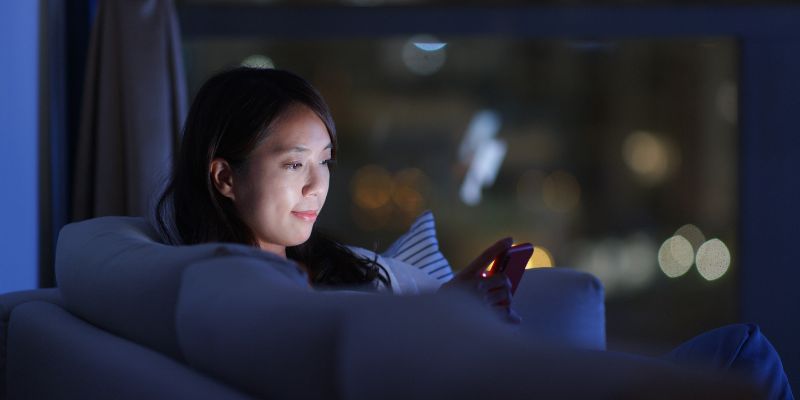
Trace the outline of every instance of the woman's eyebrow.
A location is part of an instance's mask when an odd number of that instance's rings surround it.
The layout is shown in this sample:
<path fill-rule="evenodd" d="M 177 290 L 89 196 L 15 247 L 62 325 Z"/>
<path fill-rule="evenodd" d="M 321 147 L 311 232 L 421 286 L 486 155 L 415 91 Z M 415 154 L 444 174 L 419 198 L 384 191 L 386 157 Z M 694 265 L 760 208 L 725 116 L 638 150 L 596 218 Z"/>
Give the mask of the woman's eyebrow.
<path fill-rule="evenodd" d="M 279 154 L 288 153 L 301 153 L 310 151 L 309 148 L 302 145 L 295 145 L 297 146 L 280 147 L 276 148 L 274 152 Z M 323 150 L 332 149 L 332 142 L 329 142 L 328 145 L 323 148 Z"/>

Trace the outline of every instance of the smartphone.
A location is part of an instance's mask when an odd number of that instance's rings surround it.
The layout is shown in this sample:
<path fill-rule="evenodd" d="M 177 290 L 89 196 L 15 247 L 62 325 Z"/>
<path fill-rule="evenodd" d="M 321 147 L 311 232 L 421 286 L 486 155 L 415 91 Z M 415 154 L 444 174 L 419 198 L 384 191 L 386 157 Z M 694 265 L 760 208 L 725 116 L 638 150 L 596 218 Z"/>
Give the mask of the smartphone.
<path fill-rule="evenodd" d="M 529 243 L 523 243 L 511 247 L 499 255 L 489 267 L 481 274 L 485 279 L 497 272 L 504 272 L 508 277 L 512 284 L 511 291 L 513 296 L 523 275 L 527 264 L 533 253 L 533 245 Z"/>

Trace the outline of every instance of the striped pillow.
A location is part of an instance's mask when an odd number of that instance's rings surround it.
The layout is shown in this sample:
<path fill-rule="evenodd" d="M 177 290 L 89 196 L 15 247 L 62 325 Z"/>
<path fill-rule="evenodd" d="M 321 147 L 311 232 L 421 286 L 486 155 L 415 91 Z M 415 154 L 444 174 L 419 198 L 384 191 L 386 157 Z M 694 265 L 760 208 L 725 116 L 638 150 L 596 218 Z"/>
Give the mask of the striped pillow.
<path fill-rule="evenodd" d="M 448 281 L 453 278 L 453 270 L 439 249 L 436 233 L 434 217 L 431 211 L 426 211 L 415 220 L 408 232 L 396 240 L 381 256 L 398 260 L 411 265 L 426 273 L 441 283 Z"/>

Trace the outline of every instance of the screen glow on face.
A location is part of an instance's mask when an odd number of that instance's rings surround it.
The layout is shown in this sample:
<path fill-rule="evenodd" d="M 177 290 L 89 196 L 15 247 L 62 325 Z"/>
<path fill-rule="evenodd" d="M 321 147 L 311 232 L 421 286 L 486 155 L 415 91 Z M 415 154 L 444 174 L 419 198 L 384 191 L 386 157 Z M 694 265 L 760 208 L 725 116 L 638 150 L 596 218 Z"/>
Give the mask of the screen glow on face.
<path fill-rule="evenodd" d="M 260 248 L 285 256 L 285 247 L 299 245 L 308 240 L 315 222 L 324 205 L 328 191 L 330 175 L 329 166 L 332 156 L 332 142 L 326 126 L 314 112 L 305 106 L 294 106 L 277 120 L 266 140 L 255 149 L 248 160 L 248 166 L 235 181 L 234 190 L 236 207 L 242 219 L 252 229 Z"/>

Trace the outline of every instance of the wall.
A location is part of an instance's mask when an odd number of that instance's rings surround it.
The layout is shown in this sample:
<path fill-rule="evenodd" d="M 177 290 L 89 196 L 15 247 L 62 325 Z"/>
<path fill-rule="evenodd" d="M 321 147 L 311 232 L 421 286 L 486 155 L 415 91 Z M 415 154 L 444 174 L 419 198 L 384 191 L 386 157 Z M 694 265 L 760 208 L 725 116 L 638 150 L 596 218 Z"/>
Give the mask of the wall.
<path fill-rule="evenodd" d="M 39 179 L 38 161 L 39 131 L 38 95 L 39 59 L 39 17 L 40 3 L 36 1 L 0 1 L 0 293 L 37 287 L 38 283 L 39 203 L 38 193 Z"/>

